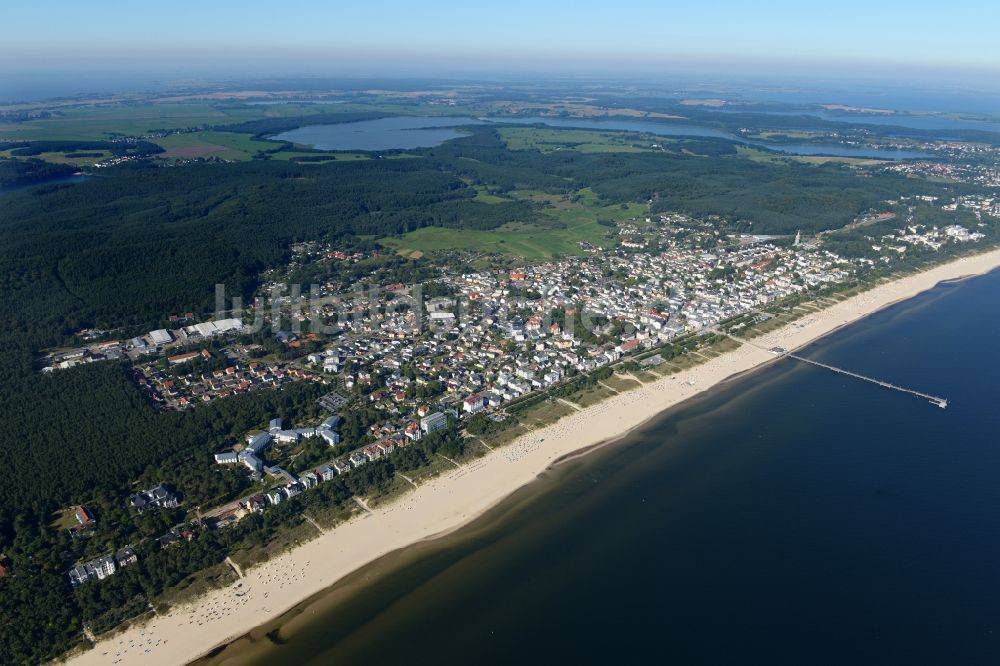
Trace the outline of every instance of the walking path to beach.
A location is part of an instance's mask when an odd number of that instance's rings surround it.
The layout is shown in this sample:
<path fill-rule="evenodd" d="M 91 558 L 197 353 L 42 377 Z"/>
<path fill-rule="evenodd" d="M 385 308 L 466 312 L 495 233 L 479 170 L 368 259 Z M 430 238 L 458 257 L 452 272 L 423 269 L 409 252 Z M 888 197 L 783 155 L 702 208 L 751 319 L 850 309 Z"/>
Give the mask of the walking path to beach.
<path fill-rule="evenodd" d="M 489 509 L 566 455 L 618 437 L 663 411 L 733 376 L 774 360 L 775 356 L 762 349 L 778 346 L 792 350 L 893 303 L 913 296 L 945 280 L 986 272 L 1000 265 L 1000 249 L 943 265 L 929 271 L 884 284 L 755 339 L 760 347 L 745 344 L 697 366 L 620 393 L 590 407 L 575 412 L 549 426 L 538 428 L 466 465 L 447 472 L 386 505 L 381 505 L 293 550 L 243 572 L 244 577 L 230 587 L 208 593 L 200 599 L 98 642 L 94 648 L 69 658 L 73 666 L 117 664 L 184 664 L 276 617 L 304 599 L 332 585 L 346 575 L 389 552 L 456 529 Z"/>

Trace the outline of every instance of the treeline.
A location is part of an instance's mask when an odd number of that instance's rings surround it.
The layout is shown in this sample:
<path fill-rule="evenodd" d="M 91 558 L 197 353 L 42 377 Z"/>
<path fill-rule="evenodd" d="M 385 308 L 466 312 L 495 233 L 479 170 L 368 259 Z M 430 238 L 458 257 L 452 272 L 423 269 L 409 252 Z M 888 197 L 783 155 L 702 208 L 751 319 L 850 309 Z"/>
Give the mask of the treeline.
<path fill-rule="evenodd" d="M 11 186 L 24 185 L 72 175 L 76 169 L 70 165 L 55 164 L 36 159 L 14 159 L 0 158 L 0 188 Z"/>
<path fill-rule="evenodd" d="M 19 142 L 0 142 L 0 150 L 10 150 L 10 155 L 16 157 L 28 157 L 35 156 L 48 152 L 59 152 L 68 153 L 86 151 L 106 150 L 117 156 L 132 155 L 152 155 L 164 152 L 163 148 L 154 143 L 146 141 L 60 140 L 36 140 Z"/>
<path fill-rule="evenodd" d="M 215 126 L 210 129 L 221 131 L 252 134 L 257 137 L 276 134 L 308 125 L 333 124 L 371 120 L 386 117 L 386 113 L 372 112 L 334 112 L 330 113 L 319 113 L 310 115 L 268 118 Z"/>

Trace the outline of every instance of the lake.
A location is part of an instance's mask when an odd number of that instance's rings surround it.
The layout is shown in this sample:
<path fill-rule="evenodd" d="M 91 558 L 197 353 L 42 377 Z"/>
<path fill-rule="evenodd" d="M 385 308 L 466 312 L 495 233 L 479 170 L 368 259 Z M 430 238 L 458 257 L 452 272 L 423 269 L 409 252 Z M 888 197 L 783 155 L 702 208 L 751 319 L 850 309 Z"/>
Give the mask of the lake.
<path fill-rule="evenodd" d="M 463 530 L 377 562 L 316 601 L 284 631 L 296 611 L 254 633 L 254 642 L 215 654 L 210 663 L 390 664 L 633 663 L 722 664 L 1000 664 L 1000 482 L 1000 410 L 997 405 L 1000 358 L 995 333 L 1000 327 L 1000 271 L 989 275 L 942 286 L 885 310 L 809 346 L 802 355 L 949 398 L 949 409 L 789 359 L 742 377 L 666 413 L 615 444 L 557 467 Z"/>
<path fill-rule="evenodd" d="M 902 159 L 926 157 L 924 153 L 915 151 L 854 148 L 842 146 L 800 143 L 788 144 L 774 144 L 746 140 L 718 129 L 697 125 L 664 123 L 636 120 L 568 119 L 540 117 L 497 118 L 441 117 L 394 117 L 356 122 L 305 126 L 270 137 L 274 140 L 287 141 L 313 147 L 320 150 L 359 150 L 370 151 L 432 147 L 465 134 L 456 128 L 462 125 L 503 124 L 540 124 L 553 127 L 639 132 L 662 136 L 701 137 L 726 139 L 790 154 L 809 155 L 828 155 L 869 158 Z"/>
<path fill-rule="evenodd" d="M 432 147 L 451 139 L 466 135 L 454 127 L 465 125 L 484 124 L 480 119 L 462 117 L 417 117 L 407 116 L 345 123 L 305 126 L 270 137 L 277 141 L 285 141 L 310 146 L 320 150 L 359 150 L 370 151 Z"/>
<path fill-rule="evenodd" d="M 697 137 L 720 138 L 789 154 L 806 155 L 828 155 L 849 157 L 895 159 L 893 160 L 927 157 L 925 153 L 917 151 L 861 148 L 854 148 L 833 144 L 787 143 L 770 143 L 750 140 L 713 128 L 699 125 L 663 123 L 637 120 L 599 119 L 558 119 L 542 117 L 528 118 L 492 118 L 488 120 L 503 123 L 534 124 L 538 123 L 553 127 L 596 129 L 640 132 L 663 136 Z"/>
<path fill-rule="evenodd" d="M 783 116 L 809 116 L 832 122 L 839 122 L 855 125 L 865 125 L 893 126 L 925 130 L 976 130 L 996 133 L 1000 133 L 1000 123 L 987 120 L 936 115 L 891 114 L 890 115 L 830 112 L 826 111 L 763 111 L 736 107 L 732 108 L 709 109 L 710 111 L 720 113 L 744 113 Z"/>

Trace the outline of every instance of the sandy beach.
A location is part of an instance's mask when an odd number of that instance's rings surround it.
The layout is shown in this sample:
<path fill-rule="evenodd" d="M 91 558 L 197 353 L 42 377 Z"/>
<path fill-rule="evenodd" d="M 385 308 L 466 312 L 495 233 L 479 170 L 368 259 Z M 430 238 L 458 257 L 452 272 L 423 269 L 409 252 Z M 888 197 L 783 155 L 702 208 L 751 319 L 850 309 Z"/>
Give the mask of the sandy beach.
<path fill-rule="evenodd" d="M 783 327 L 698 366 L 614 396 L 594 406 L 573 413 L 550 426 L 533 431 L 471 463 L 444 474 L 365 516 L 360 516 L 279 557 L 244 572 L 244 578 L 230 588 L 213 591 L 193 603 L 179 607 L 98 642 L 94 648 L 69 657 L 68 663 L 76 665 L 137 664 L 184 664 L 274 618 L 357 569 L 387 553 L 458 528 L 478 516 L 533 479 L 560 458 L 621 436 L 667 409 L 731 377 L 775 360 L 775 356 L 763 349 L 775 346 L 793 350 L 900 300 L 910 298 L 947 280 L 984 273 L 1000 266 L 1000 249 L 961 259 L 877 287 Z"/>

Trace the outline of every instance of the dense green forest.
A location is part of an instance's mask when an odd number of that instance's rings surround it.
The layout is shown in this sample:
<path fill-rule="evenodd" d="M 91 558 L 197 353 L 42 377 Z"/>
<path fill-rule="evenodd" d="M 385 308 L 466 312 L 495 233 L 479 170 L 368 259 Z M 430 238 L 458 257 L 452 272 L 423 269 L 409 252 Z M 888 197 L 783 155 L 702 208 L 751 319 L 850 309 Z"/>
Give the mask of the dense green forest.
<path fill-rule="evenodd" d="M 51 659 L 80 643 L 84 624 L 100 634 L 121 622 L 147 611 L 149 601 L 198 572 L 221 562 L 227 555 L 267 545 L 281 530 L 302 524 L 302 512 L 349 515 L 355 507 L 350 498 L 387 492 L 397 471 L 405 472 L 427 466 L 438 452 L 450 456 L 461 456 L 464 446 L 454 427 L 432 434 L 384 459 L 322 484 L 262 513 L 248 516 L 234 526 L 218 531 L 199 530 L 193 540 L 162 549 L 152 537 L 165 531 L 183 515 L 183 510 L 155 512 L 134 518 L 121 504 L 121 498 L 105 487 L 93 490 L 94 500 L 87 505 L 96 509 L 99 521 L 96 533 L 87 540 L 72 540 L 66 530 L 49 527 L 47 520 L 36 520 L 28 516 L 18 518 L 15 535 L 5 551 L 19 566 L 15 574 L 0 578 L 0 610 L 5 626 L 19 629 L 0 633 L 0 659 L 9 664 L 32 664 Z M 107 579 L 71 590 L 65 576 L 67 555 L 74 560 L 92 556 L 130 543 L 134 545 L 140 560 Z M 206 455 L 198 464 L 211 468 Z"/>
<path fill-rule="evenodd" d="M 332 124 L 370 120 L 386 117 L 385 113 L 363 111 L 351 113 L 340 112 L 316 114 L 305 116 L 292 116 L 276 118 L 267 118 L 217 126 L 213 127 L 214 130 L 241 133 L 248 133 L 260 137 L 288 131 L 306 125 Z"/>
<path fill-rule="evenodd" d="M 55 164 L 36 159 L 9 159 L 0 159 L 0 188 L 11 186 L 23 185 L 71 175 L 77 170 L 71 166 Z"/>
<path fill-rule="evenodd" d="M 131 155 L 138 155 L 142 156 L 153 155 L 163 152 L 163 148 L 155 144 L 147 141 L 106 141 L 102 140 L 94 141 L 68 140 L 36 140 L 20 142 L 0 142 L 0 150 L 9 150 L 12 157 L 25 157 L 36 156 L 46 152 L 62 152 L 89 151 L 106 150 L 117 156 Z"/>

